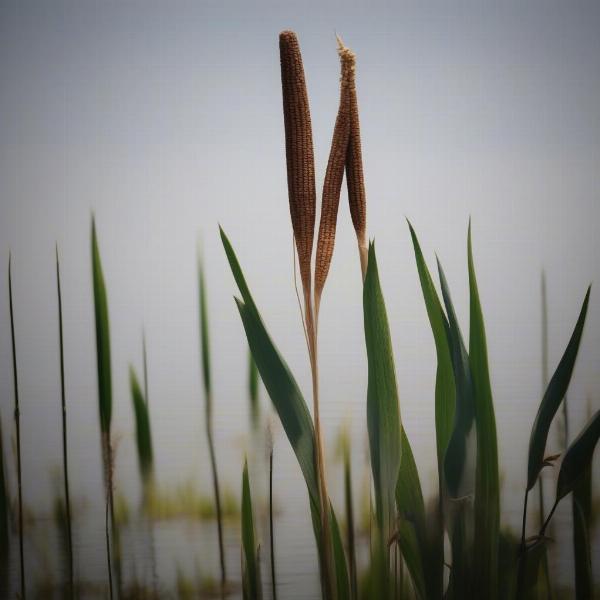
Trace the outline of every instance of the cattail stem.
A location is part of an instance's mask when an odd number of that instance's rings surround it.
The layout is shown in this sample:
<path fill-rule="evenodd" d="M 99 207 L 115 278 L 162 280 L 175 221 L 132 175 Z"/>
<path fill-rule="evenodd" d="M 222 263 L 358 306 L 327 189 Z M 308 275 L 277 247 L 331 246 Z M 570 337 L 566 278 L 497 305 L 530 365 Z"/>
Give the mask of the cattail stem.
<path fill-rule="evenodd" d="M 104 467 L 105 499 L 105 531 L 108 575 L 109 591 L 109 596 L 111 600 L 113 599 L 113 589 L 112 566 L 110 529 L 111 517 L 112 513 L 111 506 L 112 501 L 111 486 L 110 482 L 112 478 L 110 474 L 110 454 L 109 449 L 110 445 L 109 436 L 103 432 L 102 435 L 102 452 Z"/>
<path fill-rule="evenodd" d="M 19 529 L 20 559 L 20 571 L 21 599 L 26 600 L 26 595 L 24 553 L 23 509 L 22 496 L 22 478 L 21 453 L 20 415 L 16 349 L 14 319 L 11 267 L 11 255 L 9 254 L 8 274 L 9 294 L 9 302 L 11 333 L 12 356 L 13 360 L 14 403 L 14 414 L 16 430 L 17 456 L 18 507 L 19 511 L 18 519 Z"/>
<path fill-rule="evenodd" d="M 352 474 L 349 441 L 345 444 L 344 453 L 344 482 L 347 526 L 347 535 L 348 557 L 351 592 L 351 599 L 356 600 L 358 592 L 357 577 L 355 540 L 354 521 L 354 514 L 352 488 Z"/>
<path fill-rule="evenodd" d="M 60 373 L 61 395 L 62 421 L 63 455 L 63 469 L 67 538 L 69 590 L 69 597 L 74 598 L 74 570 L 71 509 L 69 487 L 67 436 L 67 429 L 64 358 L 63 322 L 60 271 L 58 252 L 58 247 L 56 247 L 56 267 L 57 289 L 58 305 L 59 339 Z"/>
<path fill-rule="evenodd" d="M 528 498 L 528 494 L 529 490 L 525 490 L 524 503 L 522 519 L 521 547 L 521 553 L 523 554 L 525 551 L 525 544 L 526 526 L 527 510 Z"/>
<path fill-rule="evenodd" d="M 317 338 L 313 311 L 309 292 L 305 297 L 306 321 L 309 341 L 313 400 L 313 406 L 315 433 L 316 452 L 315 460 L 318 483 L 318 489 L 321 508 L 321 533 L 324 563 L 323 568 L 323 581 L 325 588 L 325 596 L 330 599 L 334 598 L 333 562 L 329 518 L 329 500 L 326 481 L 323 438 L 320 417 L 317 345 Z"/>
<path fill-rule="evenodd" d="M 225 597 L 226 579 L 226 567 L 224 549 L 222 509 L 221 502 L 220 488 L 216 460 L 214 445 L 212 425 L 212 415 L 207 410 L 206 421 L 206 432 L 208 441 L 212 478 L 213 488 L 215 499 L 215 506 L 216 512 L 219 547 L 219 555 L 221 574 L 221 596 Z M 207 404 L 212 405 L 210 398 Z"/>
<path fill-rule="evenodd" d="M 271 444 L 269 455 L 269 521 L 270 543 L 271 580 L 272 584 L 272 596 L 273 600 L 277 600 L 276 570 L 275 565 L 274 519 L 273 518 L 273 447 Z"/>

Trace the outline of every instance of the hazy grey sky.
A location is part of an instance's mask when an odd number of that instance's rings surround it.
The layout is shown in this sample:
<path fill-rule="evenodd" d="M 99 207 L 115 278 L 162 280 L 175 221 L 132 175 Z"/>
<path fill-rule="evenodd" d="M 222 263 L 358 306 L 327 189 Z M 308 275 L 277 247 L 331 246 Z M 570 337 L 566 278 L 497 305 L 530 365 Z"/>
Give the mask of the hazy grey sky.
<path fill-rule="evenodd" d="M 232 298 L 235 290 L 218 237 L 217 222 L 229 233 L 272 335 L 308 395 L 309 372 L 293 287 L 277 35 L 285 27 L 299 33 L 310 95 L 319 187 L 322 183 L 337 106 L 339 70 L 334 31 L 358 54 L 357 75 L 368 203 L 368 230 L 375 239 L 393 338 L 403 418 L 425 480 L 435 473 L 433 425 L 434 349 L 419 286 L 405 215 L 413 221 L 431 268 L 437 251 L 445 267 L 465 333 L 468 329 L 466 234 L 468 217 L 472 216 L 475 258 L 486 321 L 502 459 L 509 493 L 522 489 L 528 433 L 540 394 L 540 271 L 545 266 L 548 279 L 552 370 L 566 343 L 589 281 L 600 282 L 600 5 L 596 2 L 409 3 L 85 2 L 4 2 L 0 3 L 0 261 L 5 265 L 12 249 L 21 391 L 26 498 L 46 488 L 49 468 L 59 464 L 59 414 L 54 245 L 58 241 L 63 271 L 68 396 L 75 487 L 82 495 L 100 487 L 100 472 L 89 246 L 90 216 L 95 211 L 109 298 L 113 348 L 115 427 L 122 440 L 117 456 L 122 473 L 135 464 L 127 363 L 141 364 L 141 325 L 147 327 L 152 410 L 160 478 L 168 482 L 205 472 L 208 464 L 203 436 L 197 326 L 196 252 L 199 238 L 206 258 L 212 333 L 218 440 L 231 483 L 237 489 L 243 443 L 228 443 L 246 430 L 246 345 Z M 320 343 L 324 417 L 330 440 L 338 424 L 351 415 L 356 435 L 364 435 L 366 376 L 359 267 L 344 188 L 335 254 L 322 305 Z M 600 394 L 600 295 L 593 289 L 588 321 L 570 397 L 574 426 L 582 423 L 588 396 L 597 408 Z M 12 388 L 6 277 L 0 280 L 0 391 L 3 429 L 11 431 Z"/>

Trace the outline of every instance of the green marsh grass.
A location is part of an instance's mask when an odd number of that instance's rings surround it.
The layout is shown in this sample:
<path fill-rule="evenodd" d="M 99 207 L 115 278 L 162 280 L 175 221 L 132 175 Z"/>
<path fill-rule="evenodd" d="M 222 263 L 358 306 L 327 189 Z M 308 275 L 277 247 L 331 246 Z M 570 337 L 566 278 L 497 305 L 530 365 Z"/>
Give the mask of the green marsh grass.
<path fill-rule="evenodd" d="M 202 259 L 198 259 L 199 313 L 202 370 L 205 402 L 205 424 L 210 460 L 217 521 L 219 548 L 219 555 L 221 574 L 221 591 L 224 596 L 227 583 L 227 579 L 223 533 L 223 520 L 219 482 L 213 434 L 213 404 L 211 378 L 209 332 L 208 319 L 208 313 L 204 269 Z"/>
<path fill-rule="evenodd" d="M 65 388 L 64 348 L 63 325 L 62 296 L 61 289 L 60 266 L 58 250 L 58 246 L 56 246 L 56 270 L 59 344 L 60 372 L 61 405 L 62 423 L 62 444 L 63 466 L 64 499 L 65 515 L 66 540 L 68 560 L 68 596 L 73 598 L 75 593 L 74 580 L 74 568 L 73 547 L 72 526 L 71 505 L 69 485 L 68 455 L 67 432 L 67 414 Z"/>
<path fill-rule="evenodd" d="M 273 465 L 274 447 L 270 427 L 267 432 L 268 444 L 269 479 L 268 503 L 269 519 L 270 558 L 271 583 L 272 589 L 272 596 L 273 600 L 277 600 L 276 564 L 275 563 L 275 546 L 274 523 L 273 489 Z"/>
<path fill-rule="evenodd" d="M 133 366 L 129 369 L 130 387 L 136 428 L 136 446 L 138 458 L 138 465 L 142 481 L 143 505 L 143 511 L 145 515 L 149 541 L 149 545 L 153 584 L 153 591 L 156 596 L 158 592 L 158 579 L 156 563 L 156 555 L 153 523 L 149 513 L 148 507 L 154 492 L 155 485 L 154 472 L 154 462 L 148 394 L 147 358 L 145 333 L 142 338 L 144 385 L 143 392 Z"/>
<path fill-rule="evenodd" d="M 241 522 L 242 532 L 242 587 L 244 600 L 262 600 L 262 586 L 260 570 L 259 547 L 255 540 L 255 535 L 253 511 L 247 461 L 245 460 L 242 479 L 242 518 Z"/>
<path fill-rule="evenodd" d="M 134 369 L 131 365 L 129 371 L 130 388 L 135 420 L 136 442 L 139 469 L 141 474 L 145 497 L 147 496 L 149 487 L 152 483 L 153 469 L 153 450 L 149 411 L 145 395 L 141 387 Z"/>
<path fill-rule="evenodd" d="M 115 515 L 113 478 L 114 468 L 111 435 L 112 401 L 112 385 L 109 317 L 107 296 L 98 243 L 95 222 L 92 216 L 91 239 L 91 247 L 93 290 L 95 323 L 98 392 L 102 455 L 104 470 L 105 496 L 106 546 L 110 597 L 113 598 L 112 564 L 114 561 L 116 576 L 117 592 L 121 595 L 121 571 L 119 533 Z"/>
<path fill-rule="evenodd" d="M 14 396 L 14 413 L 16 432 L 17 474 L 18 498 L 18 521 L 20 564 L 20 576 L 21 596 L 23 600 L 26 600 L 26 585 L 24 555 L 23 505 L 22 492 L 21 440 L 18 372 L 16 350 L 15 331 L 13 301 L 12 276 L 12 256 L 9 253 L 8 270 L 9 304 L 11 336 L 12 357 Z"/>

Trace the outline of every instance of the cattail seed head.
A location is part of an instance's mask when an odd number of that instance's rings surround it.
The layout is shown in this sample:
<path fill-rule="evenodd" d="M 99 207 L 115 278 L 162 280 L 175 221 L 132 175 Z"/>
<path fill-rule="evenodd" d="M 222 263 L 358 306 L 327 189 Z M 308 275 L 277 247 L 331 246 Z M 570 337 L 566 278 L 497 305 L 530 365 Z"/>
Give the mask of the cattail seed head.
<path fill-rule="evenodd" d="M 341 65 L 340 92 L 340 100 L 323 188 L 320 223 L 316 254 L 315 273 L 315 309 L 318 310 L 321 295 L 329 270 L 334 247 L 340 194 L 350 135 L 350 91 L 354 86 L 354 74 L 355 56 L 353 52 L 346 47 L 338 36 L 338 49 Z"/>
<path fill-rule="evenodd" d="M 315 207 L 316 201 L 314 160 L 311 121 L 307 91 L 300 49 L 296 34 L 291 31 L 282 31 L 279 38 L 284 120 L 285 131 L 288 192 L 291 218 L 298 254 L 300 273 L 306 296 L 311 288 L 311 261 L 315 220 Z"/>
<path fill-rule="evenodd" d="M 359 116 L 356 89 L 353 77 L 352 84 L 349 88 L 350 106 L 350 135 L 346 160 L 346 174 L 349 203 L 352 221 L 356 232 L 360 255 L 362 272 L 364 278 L 368 253 L 366 238 L 366 196 L 363 170 Z"/>

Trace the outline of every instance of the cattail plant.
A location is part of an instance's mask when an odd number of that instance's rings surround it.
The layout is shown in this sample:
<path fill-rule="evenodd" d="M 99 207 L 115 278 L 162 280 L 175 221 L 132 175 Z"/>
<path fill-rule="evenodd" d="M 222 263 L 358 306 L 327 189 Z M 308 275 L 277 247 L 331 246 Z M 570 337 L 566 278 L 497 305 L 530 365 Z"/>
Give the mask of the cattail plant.
<path fill-rule="evenodd" d="M 121 584 L 120 553 L 118 528 L 115 520 L 113 478 L 114 473 L 113 452 L 111 439 L 112 391 L 110 338 L 109 316 L 106 289 L 99 250 L 94 217 L 92 219 L 91 245 L 94 307 L 96 339 L 97 372 L 102 454 L 104 470 L 104 481 L 106 493 L 106 542 L 110 597 L 113 598 L 112 569 L 112 564 L 114 560 L 117 583 L 117 589 L 120 596 Z M 109 529 L 109 518 L 112 535 L 112 553 L 111 548 Z"/>
<path fill-rule="evenodd" d="M 254 522 L 247 460 L 244 464 L 242 483 L 242 515 L 241 519 L 242 531 L 242 588 L 244 600 L 262 600 L 262 588 L 259 553 L 259 547 L 255 540 Z"/>
<path fill-rule="evenodd" d="M 16 431 L 17 457 L 18 514 L 19 543 L 20 551 L 20 575 L 21 597 L 25 600 L 26 596 L 24 553 L 23 507 L 22 494 L 21 442 L 18 374 L 16 350 L 12 282 L 12 255 L 9 253 L 8 270 L 9 302 L 11 335 L 13 375 L 14 393 L 14 414 Z"/>
<path fill-rule="evenodd" d="M 146 521 L 148 532 L 154 596 L 158 596 L 158 578 L 153 524 L 151 516 L 148 512 L 151 499 L 155 489 L 153 448 L 152 441 L 149 403 L 147 353 L 145 331 L 142 331 L 142 340 L 143 382 L 143 393 L 134 369 L 130 365 L 130 388 L 136 425 L 136 443 L 139 468 L 142 480 L 143 506 L 146 512 Z"/>
<path fill-rule="evenodd" d="M 315 174 L 311 121 L 307 91 L 299 43 L 294 32 L 284 30 L 279 37 L 284 121 L 285 131 L 288 192 L 291 219 L 298 255 L 298 260 L 304 296 L 304 319 L 312 377 L 313 409 L 316 449 L 314 458 L 318 482 L 322 561 L 322 577 L 327 596 L 333 595 L 332 564 L 327 487 L 325 473 L 323 440 L 320 418 L 316 332 L 311 294 L 312 284 L 312 258 L 316 203 Z"/>
<path fill-rule="evenodd" d="M 67 435 L 67 416 L 65 388 L 64 350 L 63 327 L 62 298 L 61 289 L 60 268 L 58 250 L 58 246 L 56 246 L 56 266 L 57 294 L 59 337 L 60 376 L 61 394 L 62 430 L 63 470 L 65 512 L 68 564 L 68 595 L 73 599 L 75 593 L 74 586 L 74 573 L 73 550 L 72 529 L 71 508 L 69 488 L 68 458 Z"/>
<path fill-rule="evenodd" d="M 134 369 L 131 365 L 129 371 L 130 389 L 134 411 L 136 431 L 136 442 L 139 467 L 142 478 L 145 498 L 147 500 L 152 480 L 153 470 L 153 451 L 149 412 L 145 394 L 143 393 Z"/>
<path fill-rule="evenodd" d="M 199 298 L 199 315 L 201 348 L 202 370 L 205 400 L 205 423 L 210 459 L 217 521 L 219 548 L 219 556 L 221 572 L 221 595 L 225 595 L 226 579 L 226 567 L 223 534 L 221 499 L 213 435 L 213 413 L 210 359 L 210 351 L 206 292 L 203 263 L 199 257 L 198 270 Z"/>
<path fill-rule="evenodd" d="M 273 462 L 274 446 L 271 427 L 267 426 L 267 442 L 269 473 L 268 498 L 269 510 L 269 527 L 270 549 L 271 584 L 272 588 L 272 596 L 273 600 L 277 600 L 276 568 L 275 563 L 275 553 L 274 524 L 273 489 Z"/>

